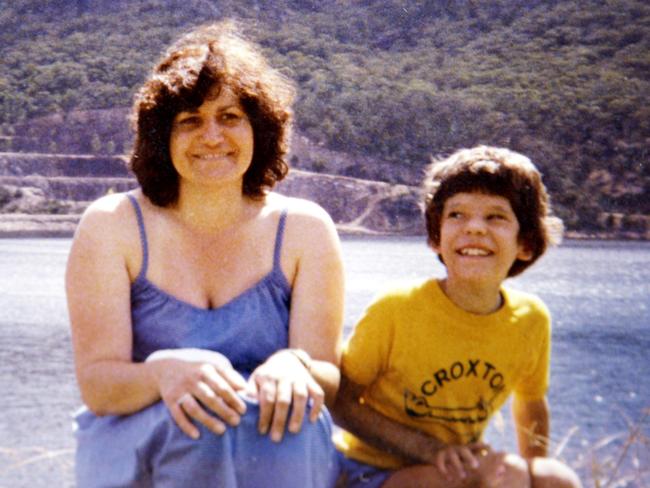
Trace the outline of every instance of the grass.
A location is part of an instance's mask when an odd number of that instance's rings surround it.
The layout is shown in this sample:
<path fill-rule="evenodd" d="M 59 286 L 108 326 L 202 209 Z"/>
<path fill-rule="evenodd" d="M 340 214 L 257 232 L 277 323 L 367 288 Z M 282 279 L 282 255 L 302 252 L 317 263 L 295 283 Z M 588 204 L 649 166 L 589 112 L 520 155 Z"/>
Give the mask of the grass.
<path fill-rule="evenodd" d="M 585 488 L 645 488 L 650 487 L 650 436 L 648 432 L 650 408 L 646 408 L 639 419 L 635 421 L 625 418 L 629 430 L 608 436 L 582 450 L 573 462 L 566 460 L 581 477 Z M 553 453 L 555 457 L 561 458 L 561 454 L 571 438 L 578 429 L 574 428 L 562 440 L 555 449 Z"/>

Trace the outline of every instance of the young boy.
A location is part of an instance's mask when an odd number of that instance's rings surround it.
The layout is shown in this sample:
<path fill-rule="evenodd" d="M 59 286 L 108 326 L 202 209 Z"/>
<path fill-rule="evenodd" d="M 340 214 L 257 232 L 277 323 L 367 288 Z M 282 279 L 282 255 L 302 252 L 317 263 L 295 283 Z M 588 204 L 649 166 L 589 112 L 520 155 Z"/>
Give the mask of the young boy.
<path fill-rule="evenodd" d="M 370 305 L 346 344 L 342 361 L 342 380 L 334 412 L 336 420 L 344 429 L 335 441 L 343 456 L 345 487 L 387 487 L 580 487 L 580 480 L 567 466 L 546 457 L 550 418 L 545 397 L 548 385 L 550 344 L 550 317 L 547 309 L 537 297 L 501 286 L 506 278 L 520 274 L 561 238 L 562 222 L 551 215 L 548 197 L 539 173 L 528 158 L 508 150 L 483 146 L 462 150 L 431 166 L 425 182 L 425 208 L 428 242 L 446 268 L 446 277 L 387 293 Z M 495 452 L 480 441 L 491 415 L 514 393 L 512 404 L 520 455 Z"/>

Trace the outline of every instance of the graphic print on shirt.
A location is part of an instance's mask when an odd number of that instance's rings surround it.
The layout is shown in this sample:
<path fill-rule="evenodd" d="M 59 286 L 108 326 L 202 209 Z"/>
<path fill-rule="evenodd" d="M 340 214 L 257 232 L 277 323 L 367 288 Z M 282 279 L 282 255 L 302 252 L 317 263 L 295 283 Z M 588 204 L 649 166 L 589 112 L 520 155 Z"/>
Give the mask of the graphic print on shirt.
<path fill-rule="evenodd" d="M 426 422 L 434 422 L 456 434 L 460 433 L 456 426 L 463 425 L 462 431 L 470 430 L 474 433 L 463 441 L 470 442 L 477 441 L 487 422 L 494 410 L 493 405 L 497 397 L 505 388 L 505 378 L 492 363 L 478 359 L 469 359 L 465 361 L 455 361 L 447 368 L 441 368 L 421 382 L 419 394 L 414 393 L 408 389 L 404 389 L 404 410 L 409 417 Z M 478 389 L 475 382 L 468 392 L 463 395 L 472 399 L 464 405 L 455 405 L 449 404 L 445 395 L 445 388 L 467 388 L 466 381 L 469 377 L 478 379 L 482 386 Z"/>

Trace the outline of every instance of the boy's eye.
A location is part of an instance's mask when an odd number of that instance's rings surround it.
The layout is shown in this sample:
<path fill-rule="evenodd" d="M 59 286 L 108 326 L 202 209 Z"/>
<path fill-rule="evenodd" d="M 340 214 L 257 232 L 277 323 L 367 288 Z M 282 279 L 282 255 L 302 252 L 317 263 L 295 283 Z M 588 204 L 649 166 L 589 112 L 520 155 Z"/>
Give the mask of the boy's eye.
<path fill-rule="evenodd" d="M 507 218 L 505 215 L 501 214 L 491 214 L 489 215 L 488 216 L 488 220 L 507 220 Z"/>

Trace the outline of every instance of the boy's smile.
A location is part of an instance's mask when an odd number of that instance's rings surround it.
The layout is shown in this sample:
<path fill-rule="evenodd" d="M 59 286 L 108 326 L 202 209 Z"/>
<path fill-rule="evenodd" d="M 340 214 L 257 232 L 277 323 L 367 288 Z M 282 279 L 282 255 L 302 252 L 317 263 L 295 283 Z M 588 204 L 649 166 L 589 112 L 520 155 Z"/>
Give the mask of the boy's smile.
<path fill-rule="evenodd" d="M 531 254 L 519 241 L 519 223 L 508 199 L 498 195 L 479 193 L 463 193 L 452 195 L 444 204 L 440 227 L 440 243 L 433 249 L 441 255 L 447 270 L 447 287 L 468 286 L 475 290 L 490 293 L 497 293 L 502 281 L 506 278 L 511 267 L 516 259 L 526 260 L 531 258 Z"/>

